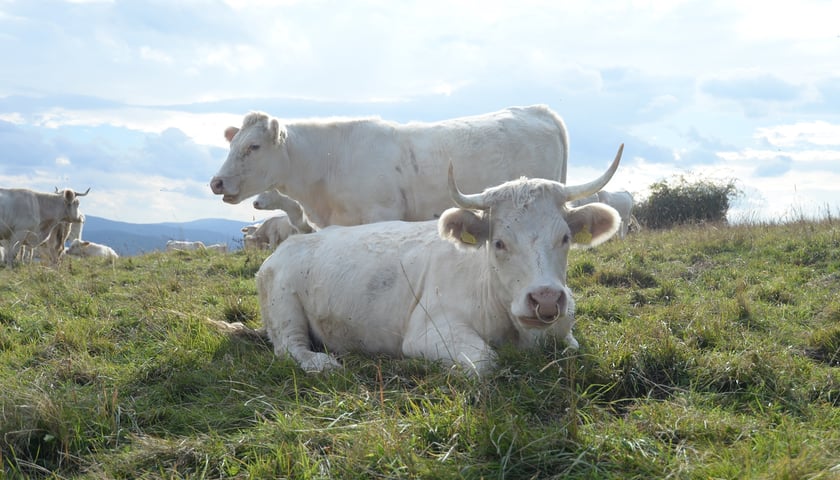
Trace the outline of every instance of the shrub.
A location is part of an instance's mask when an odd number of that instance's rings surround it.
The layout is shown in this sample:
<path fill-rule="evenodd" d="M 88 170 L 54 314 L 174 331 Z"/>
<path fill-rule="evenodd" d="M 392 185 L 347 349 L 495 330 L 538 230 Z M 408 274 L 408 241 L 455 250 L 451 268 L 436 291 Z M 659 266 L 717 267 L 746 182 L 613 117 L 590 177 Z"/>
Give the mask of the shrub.
<path fill-rule="evenodd" d="M 669 228 L 676 225 L 705 222 L 725 222 L 731 200 L 742 193 L 736 186 L 734 180 L 721 181 L 703 180 L 690 181 L 683 175 L 651 184 L 649 196 L 639 203 L 634 210 L 637 220 L 647 228 Z"/>

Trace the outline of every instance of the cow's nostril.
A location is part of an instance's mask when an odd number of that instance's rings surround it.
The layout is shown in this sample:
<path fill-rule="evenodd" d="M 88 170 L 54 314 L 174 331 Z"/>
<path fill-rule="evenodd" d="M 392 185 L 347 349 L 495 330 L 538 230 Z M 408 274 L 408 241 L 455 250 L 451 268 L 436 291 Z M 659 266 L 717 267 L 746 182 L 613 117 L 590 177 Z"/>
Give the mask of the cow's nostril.
<path fill-rule="evenodd" d="M 212 190 L 214 194 L 218 194 L 222 193 L 223 189 L 223 180 L 218 178 L 211 180 L 210 185 Z"/>

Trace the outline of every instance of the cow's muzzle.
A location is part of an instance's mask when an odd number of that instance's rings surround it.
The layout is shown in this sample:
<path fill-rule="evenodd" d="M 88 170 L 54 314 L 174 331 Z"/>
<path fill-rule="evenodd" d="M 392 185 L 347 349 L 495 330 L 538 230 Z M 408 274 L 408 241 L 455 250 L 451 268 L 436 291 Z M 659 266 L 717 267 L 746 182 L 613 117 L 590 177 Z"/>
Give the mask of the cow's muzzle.
<path fill-rule="evenodd" d="M 225 181 L 222 177 L 213 177 L 210 183 L 210 187 L 213 193 L 217 195 L 223 195 L 222 199 L 225 203 L 238 204 L 241 200 L 239 195 L 238 188 L 231 188 L 232 184 L 234 187 L 238 182 Z"/>
<path fill-rule="evenodd" d="M 224 189 L 225 185 L 223 179 L 218 177 L 215 177 L 211 180 L 210 185 L 211 189 L 214 194 L 219 195 L 224 193 Z"/>
<path fill-rule="evenodd" d="M 532 321 L 527 323 L 549 325 L 554 323 L 565 316 L 568 304 L 568 294 L 564 288 L 544 287 L 539 287 L 527 295 L 528 303 L 533 312 Z"/>

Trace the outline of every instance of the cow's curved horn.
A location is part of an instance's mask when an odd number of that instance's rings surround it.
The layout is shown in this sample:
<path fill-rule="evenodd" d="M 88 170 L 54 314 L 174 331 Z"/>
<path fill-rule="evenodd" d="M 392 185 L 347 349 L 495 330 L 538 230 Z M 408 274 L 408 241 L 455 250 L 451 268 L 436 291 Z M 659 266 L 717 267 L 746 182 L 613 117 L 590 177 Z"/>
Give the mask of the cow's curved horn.
<path fill-rule="evenodd" d="M 90 190 L 90 187 L 88 187 L 88 189 L 83 193 L 74 192 L 77 197 L 82 196 L 84 196 L 88 194 Z"/>
<path fill-rule="evenodd" d="M 483 194 L 473 194 L 465 195 L 460 192 L 456 184 L 454 177 L 454 169 L 452 164 L 450 162 L 448 172 L 448 183 L 450 195 L 455 204 L 462 208 L 481 210 L 485 210 L 487 207 L 484 203 Z"/>
<path fill-rule="evenodd" d="M 565 186 L 566 197 L 565 201 L 567 202 L 583 198 L 599 191 L 609 182 L 616 170 L 619 164 L 623 152 L 624 144 L 622 143 L 619 148 L 615 158 L 611 165 L 604 174 L 595 180 L 581 185 Z"/>

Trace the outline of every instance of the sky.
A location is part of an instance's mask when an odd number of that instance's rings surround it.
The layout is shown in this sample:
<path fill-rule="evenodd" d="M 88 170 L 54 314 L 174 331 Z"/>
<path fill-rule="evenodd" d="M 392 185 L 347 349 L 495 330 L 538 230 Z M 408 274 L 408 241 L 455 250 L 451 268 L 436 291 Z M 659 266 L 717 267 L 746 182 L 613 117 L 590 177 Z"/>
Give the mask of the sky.
<path fill-rule="evenodd" d="M 802 0 L 795 2 L 719 0 L 468 1 L 448 0 L 399 1 L 371 0 L 82 1 L 0 0 L 0 186 L 52 191 L 56 188 L 92 189 L 80 207 L 87 214 L 133 223 L 182 222 L 204 218 L 224 218 L 251 223 L 271 214 L 253 209 L 250 201 L 230 206 L 211 193 L 208 183 L 227 157 L 224 128 L 241 125 L 244 115 L 257 109 L 288 122 L 303 118 L 373 116 L 395 121 L 434 121 L 495 111 L 511 105 L 546 104 L 563 118 L 570 134 L 569 183 L 591 181 L 607 167 L 620 143 L 626 144 L 622 163 L 607 190 L 628 190 L 642 199 L 651 183 L 680 177 L 733 183 L 743 192 L 730 209 L 730 221 L 785 221 L 840 214 L 840 1 Z"/>

